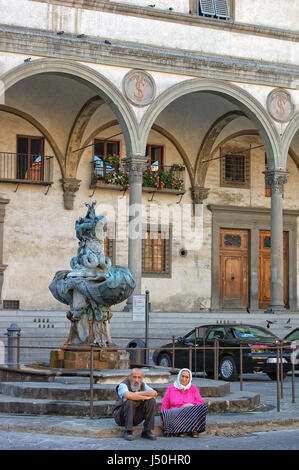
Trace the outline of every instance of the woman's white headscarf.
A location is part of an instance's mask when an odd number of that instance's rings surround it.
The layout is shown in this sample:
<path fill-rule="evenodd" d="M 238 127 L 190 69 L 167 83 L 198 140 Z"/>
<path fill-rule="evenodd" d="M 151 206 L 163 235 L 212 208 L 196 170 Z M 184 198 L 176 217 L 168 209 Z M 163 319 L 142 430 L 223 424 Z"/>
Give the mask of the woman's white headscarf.
<path fill-rule="evenodd" d="M 179 389 L 180 390 L 187 390 L 191 387 L 192 381 L 192 373 L 189 369 L 185 368 L 184 368 L 179 371 L 176 381 L 174 383 L 175 388 Z M 190 374 L 190 379 L 187 385 L 185 386 L 182 385 L 180 381 L 181 372 L 186 371 Z"/>

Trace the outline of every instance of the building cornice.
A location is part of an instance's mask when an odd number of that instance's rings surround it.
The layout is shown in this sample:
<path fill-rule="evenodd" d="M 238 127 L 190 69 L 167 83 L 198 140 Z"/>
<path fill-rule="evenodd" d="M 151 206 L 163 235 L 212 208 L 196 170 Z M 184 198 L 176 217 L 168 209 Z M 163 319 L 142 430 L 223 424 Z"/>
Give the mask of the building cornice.
<path fill-rule="evenodd" d="M 208 204 L 207 207 L 212 213 L 216 213 L 216 212 L 221 214 L 225 217 L 226 214 L 230 213 L 236 213 L 244 215 L 249 214 L 253 214 L 263 216 L 267 215 L 270 216 L 271 212 L 271 208 L 262 207 L 230 206 L 224 205 Z M 283 213 L 286 216 L 299 217 L 299 210 L 285 209 L 284 208 Z"/>
<path fill-rule="evenodd" d="M 138 68 L 146 70 L 189 76 L 240 82 L 295 88 L 299 78 L 299 67 L 295 66 L 221 56 L 205 55 L 169 49 L 158 48 L 132 43 L 117 42 L 107 45 L 104 40 L 88 38 L 79 39 L 75 36 L 65 34 L 63 37 L 57 37 L 56 33 L 14 27 L 0 26 L 0 51 L 23 54 L 39 57 L 43 57 L 72 60 L 89 63 L 98 63 L 128 68 Z"/>
<path fill-rule="evenodd" d="M 150 18 L 156 20 L 210 28 L 224 30 L 228 30 L 236 33 L 240 33 L 270 37 L 282 40 L 295 41 L 299 41 L 299 34 L 293 31 L 288 31 L 278 28 L 242 23 L 238 23 L 232 20 L 225 20 L 213 19 L 192 14 L 145 7 L 141 6 L 137 6 L 120 3 L 114 1 L 110 3 L 108 0 L 30 0 L 40 3 L 45 3 L 60 6 L 64 6 L 73 8 L 93 10 L 106 12 L 130 16 L 136 16 L 144 18 Z"/>

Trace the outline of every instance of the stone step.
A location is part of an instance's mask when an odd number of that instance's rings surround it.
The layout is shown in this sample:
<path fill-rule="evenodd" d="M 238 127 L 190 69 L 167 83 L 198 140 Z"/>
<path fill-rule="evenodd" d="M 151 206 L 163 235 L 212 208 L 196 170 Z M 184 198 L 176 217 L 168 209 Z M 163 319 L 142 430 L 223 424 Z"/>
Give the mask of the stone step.
<path fill-rule="evenodd" d="M 0 383 L 0 392 L 1 394 L 24 399 L 41 400 L 86 401 L 90 401 L 90 390 L 89 377 L 85 377 L 86 382 L 76 383 L 66 383 L 62 381 L 60 383 L 56 381 L 44 383 L 32 382 L 4 382 Z M 227 383 L 214 381 L 206 379 L 192 381 L 200 388 L 201 397 L 216 397 L 227 396 L 230 392 L 230 385 Z M 101 401 L 114 400 L 116 396 L 115 385 L 109 384 L 94 384 L 94 401 Z M 170 383 L 154 383 L 150 385 L 158 392 L 158 395 L 161 399 Z M 71 379 L 77 379 L 75 376 Z"/>
<path fill-rule="evenodd" d="M 48 415 L 55 414 L 59 415 L 86 416 L 90 415 L 90 403 L 86 401 L 48 400 L 19 398 L 12 397 L 8 395 L 0 394 L 0 413 L 10 413 L 40 415 Z M 230 393 L 227 397 L 206 397 L 205 402 L 208 406 L 208 412 L 235 412 L 249 410 L 256 408 L 260 402 L 260 396 L 251 392 Z M 113 400 L 108 400 L 104 401 L 94 401 L 93 406 L 94 416 L 103 417 L 111 417 L 115 401 Z M 157 398 L 157 404 L 156 415 L 160 414 L 161 398 Z"/>

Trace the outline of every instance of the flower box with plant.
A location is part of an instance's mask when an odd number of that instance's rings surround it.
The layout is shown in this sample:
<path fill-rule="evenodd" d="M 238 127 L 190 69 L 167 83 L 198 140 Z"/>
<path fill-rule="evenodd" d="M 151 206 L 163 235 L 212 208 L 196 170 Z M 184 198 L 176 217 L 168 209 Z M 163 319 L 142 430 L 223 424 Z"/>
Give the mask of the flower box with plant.
<path fill-rule="evenodd" d="M 180 164 L 174 164 L 171 166 L 157 169 L 149 168 L 143 173 L 143 180 L 142 185 L 144 188 L 167 189 L 182 191 L 184 190 L 184 179 L 182 173 L 186 168 Z M 128 173 L 122 166 L 120 162 L 120 156 L 114 155 L 109 155 L 106 157 L 102 157 L 101 166 L 94 167 L 94 175 L 96 178 L 96 182 L 104 184 L 111 184 L 120 186 L 124 190 L 129 189 L 129 182 Z"/>

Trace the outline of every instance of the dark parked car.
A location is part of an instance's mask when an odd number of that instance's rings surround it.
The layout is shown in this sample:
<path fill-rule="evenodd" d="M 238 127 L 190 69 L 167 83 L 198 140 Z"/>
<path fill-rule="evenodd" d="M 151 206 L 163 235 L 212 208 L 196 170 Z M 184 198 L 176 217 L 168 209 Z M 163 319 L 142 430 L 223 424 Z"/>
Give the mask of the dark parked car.
<path fill-rule="evenodd" d="M 294 361 L 296 371 L 297 370 L 299 370 L 299 327 L 297 327 L 288 334 L 285 336 L 284 340 L 290 342 L 294 343 L 295 346 L 296 344 L 296 349 L 293 350 L 292 357 L 292 361 Z"/>
<path fill-rule="evenodd" d="M 192 371 L 205 371 L 207 375 L 213 377 L 214 371 L 214 338 L 218 337 L 219 343 L 219 374 L 221 379 L 227 381 L 232 381 L 238 378 L 240 370 L 240 354 L 239 345 L 243 344 L 243 373 L 261 372 L 265 372 L 272 380 L 276 380 L 277 360 L 276 346 L 281 340 L 268 330 L 258 326 L 245 324 L 227 323 L 220 323 L 200 326 L 192 330 L 183 337 L 178 337 L 175 343 L 175 361 L 174 365 L 176 368 L 189 367 L 189 355 L 190 345 L 194 346 L 192 356 Z M 171 367 L 173 354 L 172 347 L 172 342 L 161 347 L 154 351 L 153 358 L 154 363 L 161 366 Z M 283 371 L 284 377 L 291 368 L 291 356 L 292 354 L 291 343 L 283 342 Z M 196 330 L 198 333 L 196 344 L 196 359 L 195 356 L 195 340 Z"/>

